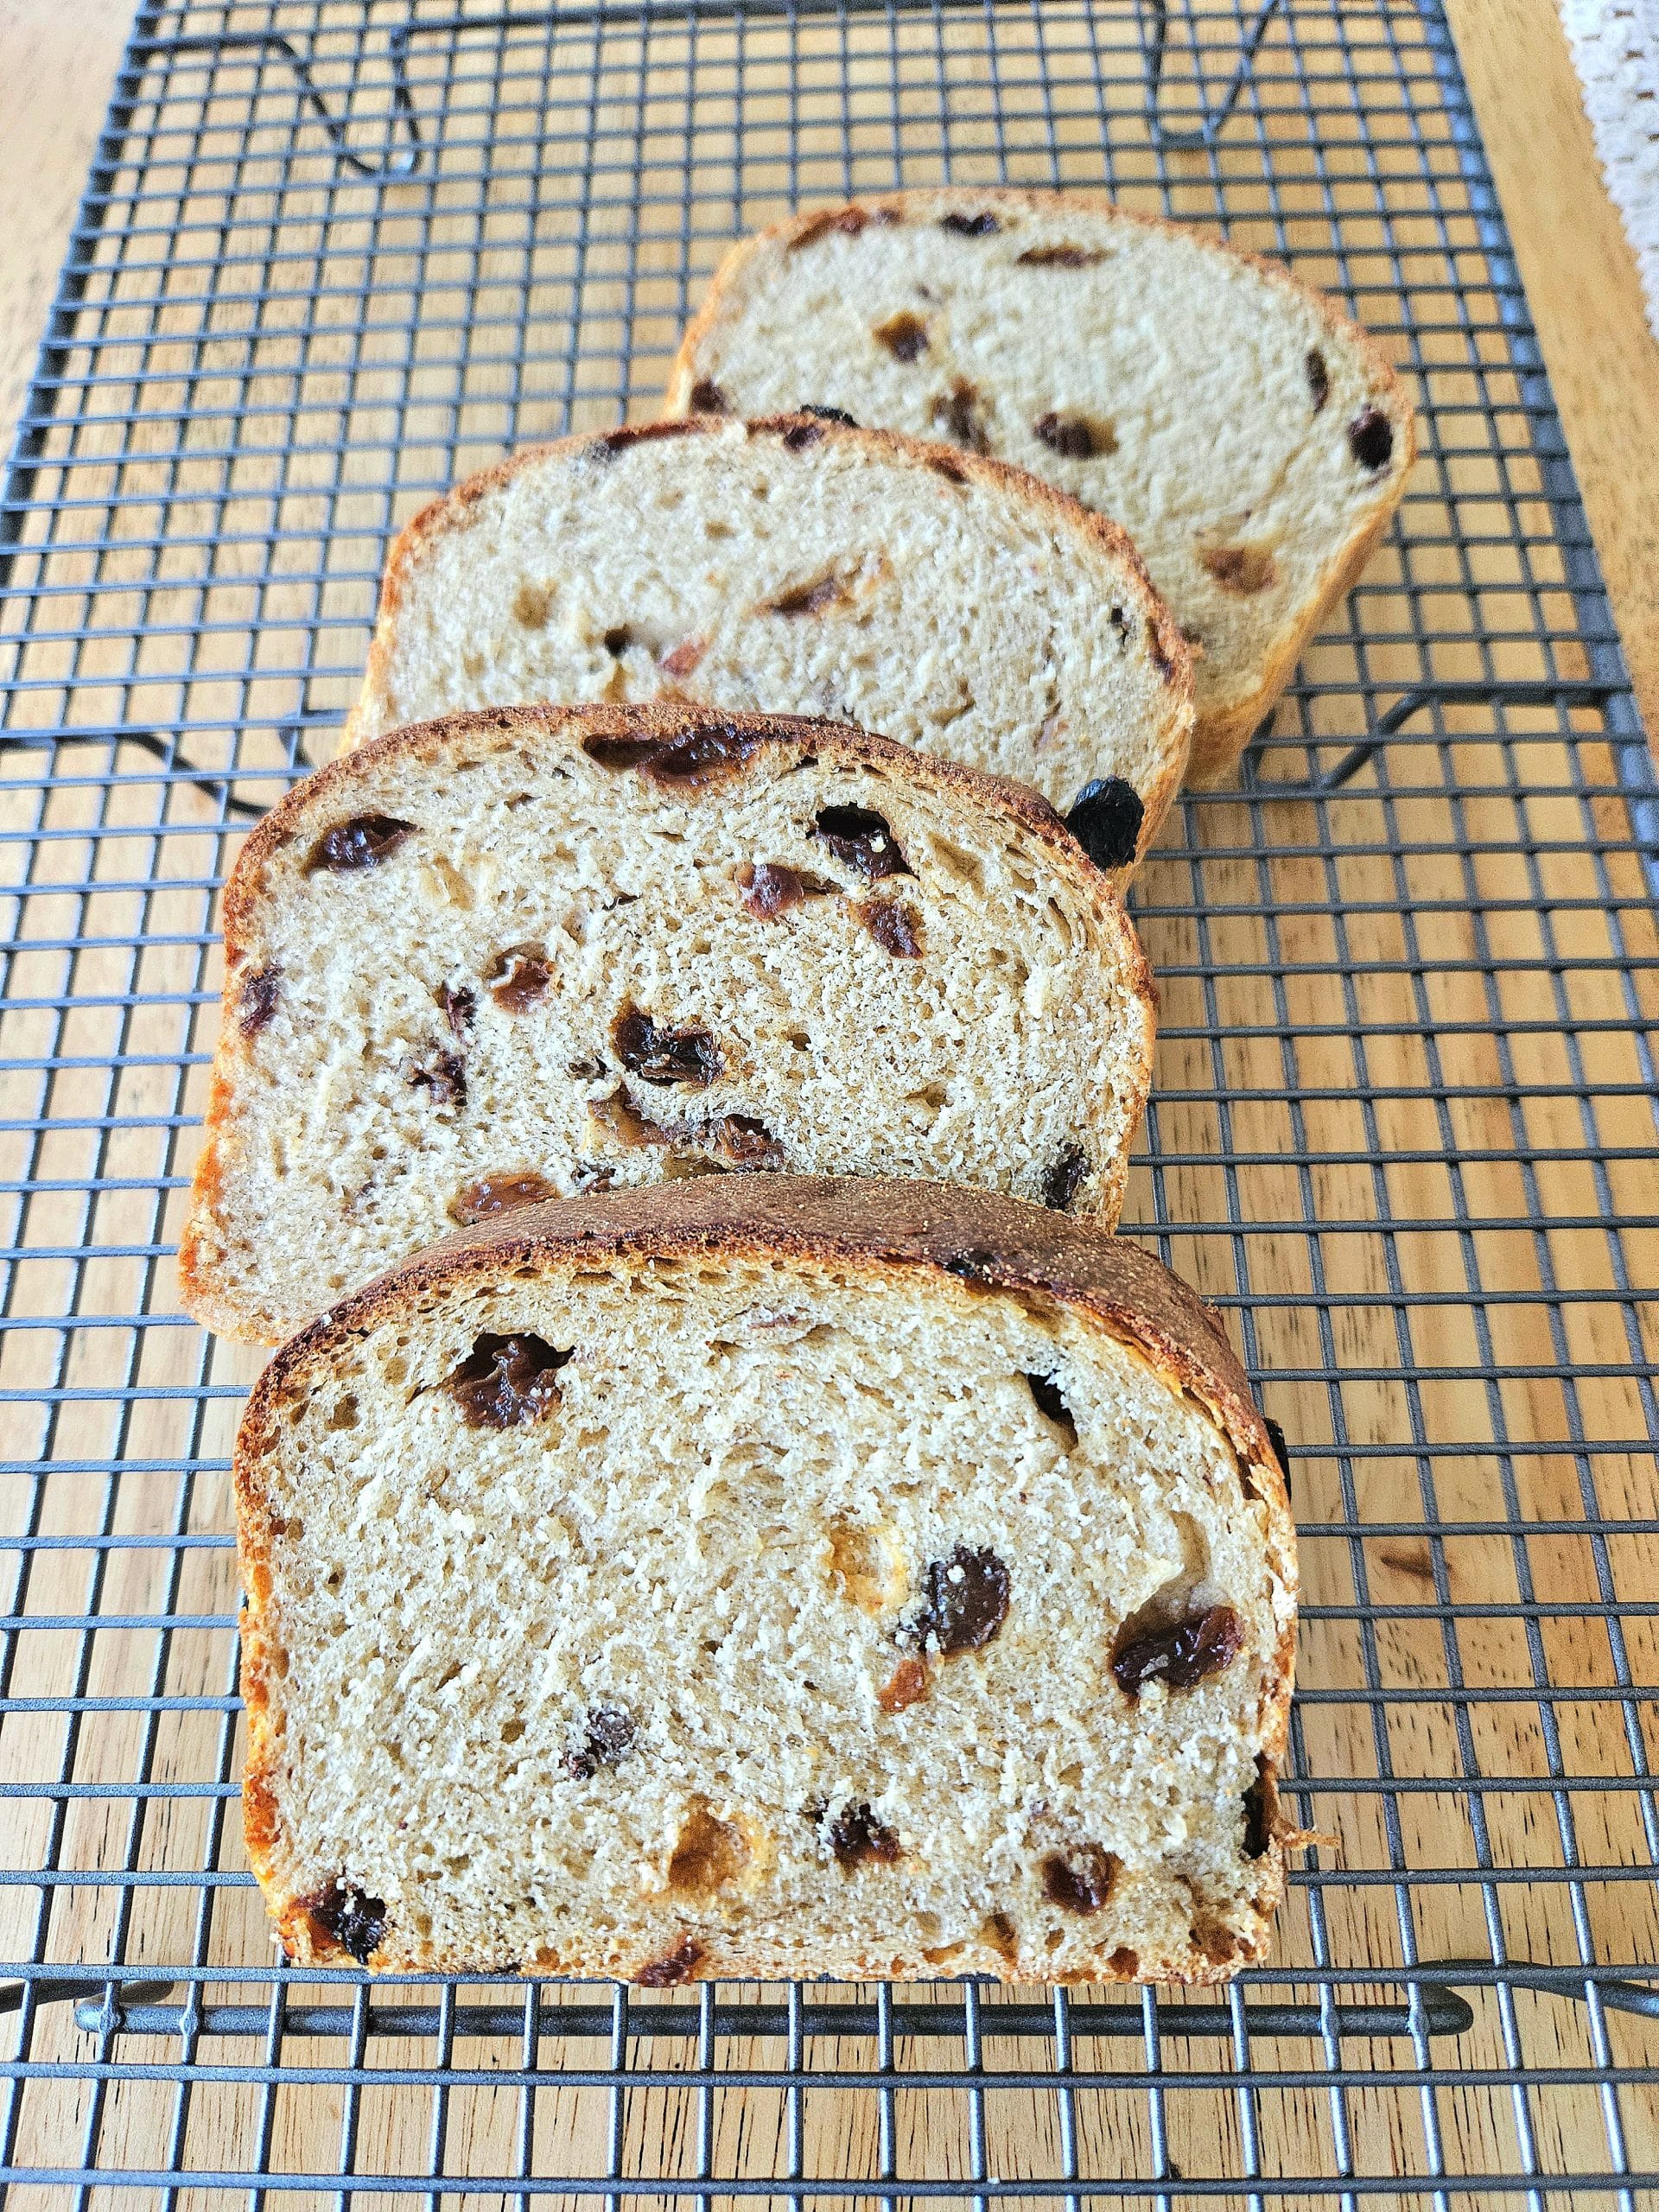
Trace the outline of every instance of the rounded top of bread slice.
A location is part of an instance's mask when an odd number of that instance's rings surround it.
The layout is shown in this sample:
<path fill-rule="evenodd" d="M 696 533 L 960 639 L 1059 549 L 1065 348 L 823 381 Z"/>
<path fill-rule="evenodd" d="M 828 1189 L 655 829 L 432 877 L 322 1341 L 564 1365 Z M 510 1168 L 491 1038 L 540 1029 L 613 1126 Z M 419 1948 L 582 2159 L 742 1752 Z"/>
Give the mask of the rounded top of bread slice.
<path fill-rule="evenodd" d="M 1132 546 L 1116 526 L 1024 471 L 893 434 L 793 414 L 750 423 L 704 417 L 626 429 L 525 450 L 461 486 L 415 518 L 393 548 L 350 743 L 459 709 L 527 702 L 640 703 L 676 697 L 716 709 L 830 716 L 1031 785 L 1064 810 L 1089 782 L 1114 778 L 1130 786 L 1142 814 L 1139 850 L 1147 849 L 1182 779 L 1192 720 L 1191 659 Z"/>
<path fill-rule="evenodd" d="M 596 1192 L 515 1211 L 495 1221 L 455 1230 L 359 1289 L 307 1326 L 276 1354 L 248 1403 L 249 1434 L 254 1435 L 317 1350 L 383 1319 L 470 1284 L 507 1281 L 519 1266 L 578 1273 L 623 1262 L 695 1261 L 706 1252 L 824 1268 L 949 1276 L 967 1289 L 1076 1310 L 1141 1351 L 1167 1380 L 1196 1395 L 1229 1438 L 1283 1534 L 1292 1529 L 1281 1465 L 1244 1372 L 1213 1311 L 1179 1277 L 1133 1241 L 1004 1193 L 918 1179 L 774 1174 L 762 1177 L 716 1176 L 649 1188 Z"/>
<path fill-rule="evenodd" d="M 1352 575 L 1398 501 L 1415 450 L 1413 413 L 1403 387 L 1377 344 L 1334 303 L 1274 263 L 1087 193 L 962 187 L 885 194 L 791 219 L 734 247 L 683 340 L 670 380 L 668 409 L 756 414 L 813 401 L 910 433 L 952 440 L 1021 465 L 1123 524 L 1193 649 L 1199 730 L 1193 759 L 1230 743 L 1234 755 L 1285 678 L 1316 620 Z"/>

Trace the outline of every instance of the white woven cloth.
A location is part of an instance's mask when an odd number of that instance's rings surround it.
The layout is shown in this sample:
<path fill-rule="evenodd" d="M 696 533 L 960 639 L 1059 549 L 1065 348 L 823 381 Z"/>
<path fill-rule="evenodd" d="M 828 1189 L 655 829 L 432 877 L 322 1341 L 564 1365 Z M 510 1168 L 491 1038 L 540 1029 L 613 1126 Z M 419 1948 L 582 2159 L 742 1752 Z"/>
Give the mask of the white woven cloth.
<path fill-rule="evenodd" d="M 1560 0 L 1561 14 L 1605 180 L 1638 265 L 1651 329 L 1659 338 L 1659 0 Z"/>

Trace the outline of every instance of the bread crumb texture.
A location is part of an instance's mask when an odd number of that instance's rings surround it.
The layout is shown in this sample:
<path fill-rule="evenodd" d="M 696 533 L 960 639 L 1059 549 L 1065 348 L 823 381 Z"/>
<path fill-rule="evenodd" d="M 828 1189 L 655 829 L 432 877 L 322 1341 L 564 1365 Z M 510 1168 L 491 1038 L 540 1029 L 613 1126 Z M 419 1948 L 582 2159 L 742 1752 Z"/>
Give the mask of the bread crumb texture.
<path fill-rule="evenodd" d="M 1195 653 L 1198 780 L 1231 763 L 1290 671 L 1295 655 L 1397 505 L 1414 450 L 1411 405 L 1379 347 L 1336 306 L 1269 264 L 1229 251 L 1185 227 L 1128 216 L 1096 195 L 957 189 L 891 195 L 796 219 L 735 248 L 683 345 L 669 391 L 671 412 L 720 404 L 741 415 L 823 403 L 874 423 L 995 454 L 1046 479 L 1127 530 Z"/>
<path fill-rule="evenodd" d="M 274 1340 L 436 1235 L 547 1197 L 728 1172 L 832 1170 L 957 1180 L 1114 1222 L 1149 1079 L 1154 1023 L 1149 980 L 1122 903 L 1039 802 L 846 730 L 723 721 L 683 709 L 461 717 L 358 752 L 297 790 L 251 841 L 226 896 L 228 964 L 214 1098 L 181 1267 L 190 1309 L 229 1332 Z"/>
<path fill-rule="evenodd" d="M 693 1252 L 607 1243 L 420 1267 L 290 1346 L 249 1410 L 237 1458 L 251 1747 L 246 1809 L 253 1862 L 298 1961 L 620 1976 L 657 1986 L 715 1975 L 1219 1980 L 1263 1952 L 1283 1877 L 1272 1770 L 1283 1743 L 1295 1574 L 1277 1471 L 1249 1465 L 1201 1394 L 1082 1308 L 916 1263 L 766 1251 L 710 1233 Z"/>
<path fill-rule="evenodd" d="M 641 702 L 675 697 L 724 709 L 830 716 L 1029 785 L 1064 810 L 1089 779 L 1116 775 L 1131 783 L 1147 809 L 1143 850 L 1179 782 L 1192 725 L 1191 675 L 1132 552 L 1068 503 L 999 470 L 938 469 L 917 448 L 814 421 L 764 427 L 711 421 L 579 440 L 527 453 L 450 493 L 411 525 L 393 553 L 353 741 L 457 709 L 524 702 Z"/>

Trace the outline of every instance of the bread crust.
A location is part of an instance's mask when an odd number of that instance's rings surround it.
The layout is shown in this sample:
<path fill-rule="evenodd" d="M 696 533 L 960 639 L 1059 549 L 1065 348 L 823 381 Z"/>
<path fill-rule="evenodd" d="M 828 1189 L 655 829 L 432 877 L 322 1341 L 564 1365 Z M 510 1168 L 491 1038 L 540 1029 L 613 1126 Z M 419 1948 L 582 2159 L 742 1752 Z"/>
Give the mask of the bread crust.
<path fill-rule="evenodd" d="M 1185 774 L 1194 721 L 1192 652 L 1126 532 L 1059 488 L 1008 462 L 992 457 L 959 454 L 950 449 L 963 479 L 991 486 L 1047 512 L 1055 524 L 1108 554 L 1124 571 L 1125 591 L 1145 622 L 1154 662 L 1163 675 L 1170 701 L 1162 733 L 1163 765 L 1150 791 L 1141 792 L 1144 817 L 1137 861 L 1149 849 Z M 733 417 L 691 415 L 523 448 L 427 505 L 401 531 L 387 558 L 361 691 L 341 734 L 343 752 L 362 744 L 370 709 L 388 711 L 388 685 L 397 618 L 409 572 L 429 542 L 462 524 L 469 510 L 523 469 L 554 456 L 614 454 L 631 445 L 672 436 L 729 433 Z M 755 418 L 741 425 L 749 438 L 785 438 L 812 432 L 812 443 L 842 442 L 932 473 L 940 448 L 891 429 L 852 428 L 796 413 Z"/>
<path fill-rule="evenodd" d="M 304 1392 L 314 1362 L 326 1368 L 333 1346 L 391 1319 L 413 1315 L 430 1295 L 487 1285 L 521 1268 L 554 1274 L 603 1265 L 700 1257 L 804 1264 L 952 1286 L 961 1295 L 1005 1295 L 1062 1308 L 1141 1353 L 1171 1387 L 1195 1397 L 1230 1441 L 1245 1487 L 1267 1510 L 1268 1561 L 1292 1600 L 1258 1716 L 1262 1754 L 1274 1774 L 1284 1758 L 1294 1681 L 1296 1538 L 1283 1471 L 1245 1375 L 1211 1310 L 1144 1250 L 1018 1199 L 938 1184 L 771 1175 L 763 1179 L 722 1177 L 554 1202 L 454 1234 L 354 1293 L 279 1351 L 251 1394 L 233 1458 L 238 1554 L 248 1603 L 243 1617 L 243 1690 L 250 1722 L 243 1807 L 250 1860 L 289 1953 L 302 1963 L 352 1964 L 307 1906 L 283 1888 L 274 1866 L 280 1741 L 272 1725 L 268 1682 L 276 1643 L 267 1618 L 271 1585 L 269 1527 L 257 1470 L 282 1422 L 286 1401 Z M 1218 1983 L 1266 1948 L 1268 1925 L 1284 1891 L 1286 1855 L 1298 1842 L 1268 1787 L 1268 1844 L 1260 1861 L 1259 1941 L 1224 1962 L 1202 1954 L 1141 1964 L 1134 1976 L 1103 1961 L 1080 1980 Z M 438 1954 L 394 1935 L 373 1955 L 375 1971 L 547 1971 L 639 1980 L 663 1965 L 658 1945 L 637 1959 L 484 1960 Z M 699 1927 L 696 1958 L 674 1980 L 799 1974 L 799 1967 L 753 1937 L 734 1942 Z M 938 1980 L 938 1965 L 900 1957 L 830 1961 L 846 1979 Z M 1015 1963 L 974 1967 L 1018 1980 Z"/>
<path fill-rule="evenodd" d="M 1402 443 L 1402 458 L 1390 465 L 1387 497 L 1336 550 L 1261 668 L 1257 679 L 1229 700 L 1198 710 L 1185 782 L 1196 789 L 1224 784 L 1293 673 L 1300 654 L 1334 605 L 1352 588 L 1400 504 L 1417 450 L 1415 416 L 1402 381 L 1375 338 L 1332 300 L 1279 263 L 1166 218 L 1121 207 L 1103 195 L 1065 189 L 959 186 L 874 194 L 836 206 L 797 213 L 735 243 L 721 262 L 700 309 L 687 326 L 670 371 L 663 408 L 669 418 L 684 417 L 699 371 L 699 354 L 753 261 L 789 246 L 814 226 L 860 209 L 904 225 L 965 209 L 1005 206 L 1174 235 L 1234 264 L 1242 264 L 1316 314 L 1332 340 L 1352 350 L 1363 362 L 1372 398 L 1382 405 Z"/>
<path fill-rule="evenodd" d="M 263 1328 L 223 1294 L 216 1279 L 215 1252 L 226 1230 L 221 1217 L 226 1152 L 236 1126 L 235 1086 L 251 1047 L 235 1017 L 269 866 L 275 855 L 305 836 L 308 826 L 388 761 L 430 762 L 454 744 L 535 745 L 550 751 L 575 753 L 590 737 L 670 741 L 713 729 L 741 733 L 751 747 L 730 771 L 736 781 L 779 749 L 879 772 L 917 791 L 942 792 L 1039 840 L 1055 870 L 1091 904 L 1102 933 L 1113 945 L 1125 982 L 1145 1012 L 1144 1045 L 1132 1077 L 1143 1100 L 1149 1086 L 1156 1018 L 1155 986 L 1143 951 L 1112 879 L 1096 867 L 1058 813 L 1032 788 L 849 725 L 804 717 L 753 715 L 670 703 L 647 706 L 515 707 L 465 711 L 386 734 L 341 756 L 294 786 L 249 834 L 226 886 L 222 904 L 225 964 L 219 1033 L 191 1203 L 179 1250 L 180 1294 L 188 1313 L 218 1332 L 245 1341 L 275 1343 L 283 1332 L 267 1323 Z M 1116 1162 L 1103 1196 L 1102 1218 L 1110 1225 L 1121 1211 L 1128 1170 Z"/>

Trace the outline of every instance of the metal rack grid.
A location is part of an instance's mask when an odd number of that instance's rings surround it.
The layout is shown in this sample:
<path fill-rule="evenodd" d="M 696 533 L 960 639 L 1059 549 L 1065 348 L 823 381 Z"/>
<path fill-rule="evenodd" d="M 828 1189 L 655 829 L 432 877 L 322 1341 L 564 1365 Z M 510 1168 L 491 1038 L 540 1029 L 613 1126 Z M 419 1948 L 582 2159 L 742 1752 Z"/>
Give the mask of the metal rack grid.
<path fill-rule="evenodd" d="M 1659 2166 L 1659 1809 L 1653 1785 L 1659 1530 L 1653 1487 L 1655 801 L 1645 747 L 1446 23 L 1428 3 L 707 0 L 459 14 L 422 0 L 232 0 L 141 9 L 66 264 L 0 515 L 0 853 L 6 930 L 0 1032 L 0 1186 L 12 1231 L 0 1345 L 6 1586 L 0 1648 L 0 2172 L 23 2205 L 319 2201 L 1025 2200 L 1262 2204 L 1641 2202 Z M 1239 792 L 1189 798 L 1136 896 L 1165 1001 L 1159 1081 L 1128 1218 L 1218 1304 L 1289 1435 L 1307 1586 L 1291 1802 L 1339 1840 L 1295 1877 L 1274 1963 L 1217 1995 L 726 1988 L 660 1999 L 601 1986 L 395 1984 L 286 1968 L 275 1955 L 241 1856 L 227 1447 L 253 1363 L 181 1319 L 170 1262 L 217 1004 L 214 899 L 241 825 L 328 747 L 361 664 L 385 542 L 423 498 L 518 440 L 651 411 L 678 325 L 728 239 L 795 203 L 903 182 L 1007 178 L 1096 186 L 1280 255 L 1351 302 L 1416 382 L 1425 447 L 1398 528 L 1300 673 Z"/>

